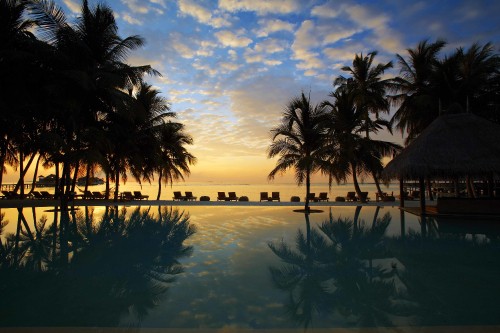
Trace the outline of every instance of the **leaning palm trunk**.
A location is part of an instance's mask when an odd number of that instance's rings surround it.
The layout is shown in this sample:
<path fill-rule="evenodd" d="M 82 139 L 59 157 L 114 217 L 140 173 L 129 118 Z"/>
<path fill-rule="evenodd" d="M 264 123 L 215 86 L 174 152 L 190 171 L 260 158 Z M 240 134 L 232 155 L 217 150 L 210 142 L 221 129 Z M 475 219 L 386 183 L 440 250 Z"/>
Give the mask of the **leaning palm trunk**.
<path fill-rule="evenodd" d="M 380 198 L 384 197 L 383 196 L 383 192 L 382 192 L 378 178 L 375 172 L 372 172 L 373 179 L 376 186 L 379 197 Z"/>
<path fill-rule="evenodd" d="M 31 194 L 34 190 L 36 185 L 36 181 L 39 165 L 41 157 L 41 155 L 39 155 L 36 163 L 33 178 L 31 188 L 29 193 Z M 36 219 L 33 220 L 36 221 Z"/>
<path fill-rule="evenodd" d="M 366 202 L 366 200 L 362 197 L 361 192 L 357 178 L 357 170 L 356 165 L 355 163 L 351 163 L 352 170 L 353 174 L 353 181 L 356 193 L 358 197 L 362 202 Z"/>

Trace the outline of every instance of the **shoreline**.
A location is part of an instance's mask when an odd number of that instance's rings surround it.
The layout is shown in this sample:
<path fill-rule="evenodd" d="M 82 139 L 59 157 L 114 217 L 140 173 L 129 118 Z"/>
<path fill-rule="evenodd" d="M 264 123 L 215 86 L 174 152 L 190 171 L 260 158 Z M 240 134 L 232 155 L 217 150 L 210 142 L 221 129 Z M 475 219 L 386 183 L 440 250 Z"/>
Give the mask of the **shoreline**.
<path fill-rule="evenodd" d="M 214 207 L 219 206 L 232 207 L 230 206 L 239 207 L 304 207 L 304 202 L 283 202 L 235 201 L 184 201 L 162 200 L 139 200 L 123 201 L 103 200 L 99 199 L 89 200 L 80 200 L 70 201 L 69 206 L 79 207 L 80 206 L 201 206 Z M 0 201 L 0 208 L 46 207 L 58 207 L 60 202 L 57 200 L 23 199 L 25 200 L 9 199 L 4 199 Z M 338 202 L 332 201 L 324 202 L 311 202 L 309 206 L 314 207 L 353 206 L 364 206 L 399 207 L 399 201 L 390 202 L 372 201 L 366 203 L 354 202 Z M 419 201 L 405 201 L 405 207 L 419 207 Z M 435 201 L 427 202 L 427 205 L 435 205 Z"/>

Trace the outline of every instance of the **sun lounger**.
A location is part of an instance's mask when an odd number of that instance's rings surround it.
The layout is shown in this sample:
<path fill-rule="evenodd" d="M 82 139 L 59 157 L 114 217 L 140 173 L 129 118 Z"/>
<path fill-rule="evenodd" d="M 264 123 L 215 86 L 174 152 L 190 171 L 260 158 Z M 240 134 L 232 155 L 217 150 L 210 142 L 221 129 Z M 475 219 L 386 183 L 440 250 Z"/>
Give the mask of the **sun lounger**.
<path fill-rule="evenodd" d="M 226 197 L 225 192 L 218 192 L 217 201 L 228 201 L 228 197 Z"/>
<path fill-rule="evenodd" d="M 280 193 L 278 192 L 272 192 L 271 198 L 268 200 L 272 201 L 276 201 L 280 202 Z"/>
<path fill-rule="evenodd" d="M 320 196 L 316 199 L 321 202 L 322 201 L 326 201 L 328 202 L 329 200 L 327 192 L 322 192 L 318 195 Z"/>
<path fill-rule="evenodd" d="M 368 192 L 361 192 L 361 196 L 357 199 L 359 199 L 359 201 L 364 202 L 369 202 L 370 200 L 370 198 L 368 196 Z"/>
<path fill-rule="evenodd" d="M 125 192 L 122 192 L 121 196 L 121 200 L 128 201 L 134 200 L 134 194 L 133 196 L 132 192 L 128 191 L 123 191 Z"/>
<path fill-rule="evenodd" d="M 179 201 L 184 201 L 187 199 L 183 196 L 182 195 L 180 191 L 173 191 L 174 195 L 173 200 L 176 201 L 176 200 Z"/>
<path fill-rule="evenodd" d="M 347 192 L 347 194 L 345 198 L 346 201 L 357 201 L 356 193 L 354 192 Z"/>
<path fill-rule="evenodd" d="M 315 193 L 309 193 L 306 197 L 305 199 L 308 199 L 310 201 L 317 201 L 316 196 L 315 198 Z"/>
<path fill-rule="evenodd" d="M 260 202 L 265 201 L 269 201 L 269 199 L 268 192 L 260 192 Z"/>
<path fill-rule="evenodd" d="M 32 190 L 31 195 L 34 199 L 44 199 L 43 195 L 38 191 L 33 191 Z"/>
<path fill-rule="evenodd" d="M 20 199 L 20 195 L 12 191 L 2 191 L 2 192 L 6 199 Z"/>
<path fill-rule="evenodd" d="M 92 193 L 92 198 L 95 199 L 105 199 L 105 197 L 101 192 L 95 191 L 93 192 Z"/>
<path fill-rule="evenodd" d="M 134 196 L 134 199 L 139 200 L 147 199 L 146 200 L 149 198 L 149 195 L 144 195 L 139 191 L 135 191 L 133 192 Z"/>
<path fill-rule="evenodd" d="M 235 192 L 228 192 L 228 201 L 238 201 L 238 197 L 237 197 Z"/>
<path fill-rule="evenodd" d="M 47 191 L 40 191 L 41 196 L 42 194 L 43 199 L 53 199 L 54 197 L 55 196 L 51 194 Z"/>
<path fill-rule="evenodd" d="M 186 191 L 185 194 L 186 194 L 185 196 L 185 200 L 190 201 L 194 201 L 198 198 L 194 196 L 193 197 L 193 193 L 188 191 Z"/>

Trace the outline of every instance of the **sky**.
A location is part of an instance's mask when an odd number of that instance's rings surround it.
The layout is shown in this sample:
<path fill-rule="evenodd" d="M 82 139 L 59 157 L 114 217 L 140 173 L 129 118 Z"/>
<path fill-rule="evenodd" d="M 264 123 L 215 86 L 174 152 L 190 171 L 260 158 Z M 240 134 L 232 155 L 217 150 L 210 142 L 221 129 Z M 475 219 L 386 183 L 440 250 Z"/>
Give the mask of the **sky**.
<path fill-rule="evenodd" d="M 374 63 L 395 62 L 395 54 L 406 56 L 406 49 L 415 47 L 419 41 L 426 39 L 433 41 L 440 38 L 449 42 L 442 54 L 450 53 L 458 47 L 468 48 L 473 42 L 492 42 L 498 52 L 500 44 L 500 1 L 493 0 L 419 1 L 391 0 L 375 1 L 275 0 L 260 1 L 254 0 L 109 0 L 104 2 L 115 11 L 120 36 L 141 35 L 146 41 L 146 45 L 130 54 L 127 62 L 133 65 L 149 64 L 161 73 L 162 77 L 146 77 L 147 81 L 162 92 L 195 142 L 187 149 L 198 158 L 198 163 L 191 168 L 190 182 L 251 183 L 266 183 L 268 175 L 276 163 L 276 159 L 267 159 L 267 149 L 271 142 L 270 129 L 278 124 L 287 101 L 303 92 L 310 94 L 313 104 L 326 100 L 333 89 L 332 81 L 340 75 L 347 75 L 340 68 L 351 64 L 355 54 L 379 51 Z M 79 0 L 56 0 L 72 22 L 80 10 Z M 379 138 L 402 144 L 402 133 L 380 133 Z M 277 177 L 275 183 L 293 182 L 293 171 Z M 398 75 L 398 66 L 386 74 L 392 76 Z M 88 0 L 92 7 L 98 1 Z"/>

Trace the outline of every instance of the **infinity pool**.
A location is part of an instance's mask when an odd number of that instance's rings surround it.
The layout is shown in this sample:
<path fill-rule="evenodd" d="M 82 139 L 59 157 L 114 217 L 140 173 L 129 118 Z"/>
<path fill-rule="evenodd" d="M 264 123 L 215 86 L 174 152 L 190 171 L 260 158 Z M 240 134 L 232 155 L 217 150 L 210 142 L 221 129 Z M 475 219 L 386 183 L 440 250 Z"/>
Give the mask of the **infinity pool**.
<path fill-rule="evenodd" d="M 500 227 L 497 221 L 462 221 L 423 219 L 390 207 L 319 207 L 323 212 L 307 215 L 293 212 L 291 207 L 184 207 L 179 211 L 166 207 L 83 207 L 63 214 L 46 209 L 3 209 L 4 224 L 0 260 L 0 327 L 111 327 L 209 329 L 289 329 L 397 327 L 414 328 L 439 326 L 458 327 L 500 325 Z"/>

